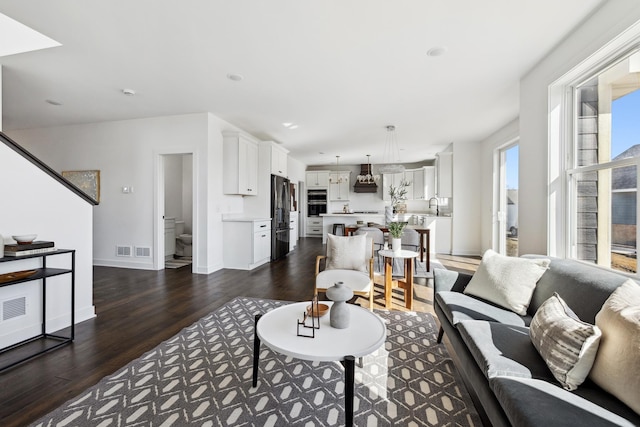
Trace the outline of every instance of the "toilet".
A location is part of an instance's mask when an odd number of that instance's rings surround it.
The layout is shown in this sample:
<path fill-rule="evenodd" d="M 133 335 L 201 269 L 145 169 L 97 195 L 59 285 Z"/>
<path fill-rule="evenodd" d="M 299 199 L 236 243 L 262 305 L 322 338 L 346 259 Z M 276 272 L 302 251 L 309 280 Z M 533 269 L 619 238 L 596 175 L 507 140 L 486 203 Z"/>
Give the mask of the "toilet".
<path fill-rule="evenodd" d="M 192 257 L 192 234 L 185 234 L 184 230 L 185 224 L 183 220 L 176 220 L 175 223 L 175 227 L 176 243 L 175 252 L 176 256 L 185 257 Z"/>

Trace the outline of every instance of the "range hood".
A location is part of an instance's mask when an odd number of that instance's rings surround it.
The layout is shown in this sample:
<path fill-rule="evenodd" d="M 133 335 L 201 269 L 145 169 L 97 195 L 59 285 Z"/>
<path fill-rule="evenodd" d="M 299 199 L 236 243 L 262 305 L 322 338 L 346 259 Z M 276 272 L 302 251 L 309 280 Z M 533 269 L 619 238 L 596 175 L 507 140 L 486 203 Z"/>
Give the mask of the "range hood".
<path fill-rule="evenodd" d="M 354 185 L 354 193 L 376 193 L 378 190 L 377 184 L 373 181 L 370 183 L 361 182 L 356 179 L 356 183 Z M 371 173 L 371 164 L 361 164 L 361 170 L 359 175 L 365 176 Z"/>

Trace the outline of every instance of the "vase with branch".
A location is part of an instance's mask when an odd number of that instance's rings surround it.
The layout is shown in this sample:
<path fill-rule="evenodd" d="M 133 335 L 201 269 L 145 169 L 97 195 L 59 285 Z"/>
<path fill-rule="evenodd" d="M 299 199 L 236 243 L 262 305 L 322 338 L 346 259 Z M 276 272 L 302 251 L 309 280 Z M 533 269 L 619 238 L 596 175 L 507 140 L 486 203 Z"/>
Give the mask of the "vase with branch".
<path fill-rule="evenodd" d="M 397 186 L 391 185 L 389 187 L 389 194 L 391 202 L 391 206 L 393 207 L 394 212 L 396 211 L 398 206 L 406 201 L 408 197 L 407 194 L 410 183 L 406 180 L 402 179 Z"/>

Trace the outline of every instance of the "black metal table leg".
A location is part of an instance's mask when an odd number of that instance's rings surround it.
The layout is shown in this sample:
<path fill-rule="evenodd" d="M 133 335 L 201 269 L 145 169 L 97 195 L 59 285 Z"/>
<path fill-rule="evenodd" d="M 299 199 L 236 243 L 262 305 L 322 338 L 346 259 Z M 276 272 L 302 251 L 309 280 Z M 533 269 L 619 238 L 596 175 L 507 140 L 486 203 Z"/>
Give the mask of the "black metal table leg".
<path fill-rule="evenodd" d="M 254 334 L 254 344 L 253 367 L 253 375 L 252 386 L 255 387 L 257 386 L 258 372 L 259 356 L 260 350 L 260 346 L 261 342 L 257 333 L 257 326 L 258 322 L 262 315 L 258 314 L 259 315 L 255 315 Z"/>
<path fill-rule="evenodd" d="M 346 427 L 353 427 L 354 407 L 354 394 L 355 360 L 354 356 L 346 356 L 343 363 L 345 370 L 345 409 Z"/>

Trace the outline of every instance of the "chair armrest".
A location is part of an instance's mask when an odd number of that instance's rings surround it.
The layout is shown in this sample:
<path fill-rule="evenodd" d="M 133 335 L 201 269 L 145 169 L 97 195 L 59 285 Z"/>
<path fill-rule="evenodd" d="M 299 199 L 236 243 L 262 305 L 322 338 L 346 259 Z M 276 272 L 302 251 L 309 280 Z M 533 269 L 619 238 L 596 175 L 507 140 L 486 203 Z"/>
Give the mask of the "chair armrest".
<path fill-rule="evenodd" d="M 374 259 L 373 257 L 369 259 L 369 269 L 368 267 L 370 279 L 372 282 L 373 284 L 374 276 Z"/>
<path fill-rule="evenodd" d="M 434 293 L 441 291 L 448 291 L 463 292 L 465 288 L 471 280 L 472 276 L 473 275 L 438 268 L 434 268 Z"/>
<path fill-rule="evenodd" d="M 326 259 L 326 255 L 318 255 L 316 258 L 315 270 L 315 274 L 316 276 L 319 274 L 320 270 L 320 262 L 322 259 Z"/>

